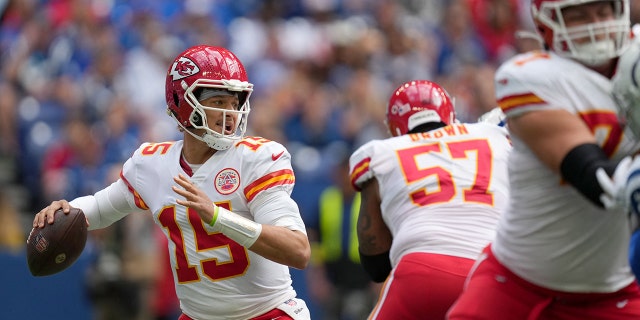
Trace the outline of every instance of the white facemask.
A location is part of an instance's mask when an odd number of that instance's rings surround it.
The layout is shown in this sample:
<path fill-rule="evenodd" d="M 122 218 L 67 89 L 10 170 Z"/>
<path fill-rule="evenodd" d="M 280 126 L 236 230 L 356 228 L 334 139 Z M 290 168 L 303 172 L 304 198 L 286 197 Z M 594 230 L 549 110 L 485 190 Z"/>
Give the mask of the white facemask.
<path fill-rule="evenodd" d="M 612 53 L 616 52 L 616 46 L 614 40 L 607 40 L 596 42 L 587 42 L 583 44 L 575 44 L 575 52 L 576 54 L 575 59 L 589 66 L 600 66 L 608 62 L 611 58 Z"/>

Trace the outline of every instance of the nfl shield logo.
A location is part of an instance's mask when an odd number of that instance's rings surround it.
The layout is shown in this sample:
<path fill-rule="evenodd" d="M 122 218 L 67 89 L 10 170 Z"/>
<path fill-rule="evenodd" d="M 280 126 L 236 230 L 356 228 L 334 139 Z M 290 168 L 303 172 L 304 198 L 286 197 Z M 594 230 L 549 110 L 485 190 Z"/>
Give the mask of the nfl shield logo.
<path fill-rule="evenodd" d="M 35 247 L 38 251 L 39 252 L 45 252 L 48 246 L 48 241 L 41 235 L 43 234 L 38 233 L 35 240 L 36 240 Z"/>

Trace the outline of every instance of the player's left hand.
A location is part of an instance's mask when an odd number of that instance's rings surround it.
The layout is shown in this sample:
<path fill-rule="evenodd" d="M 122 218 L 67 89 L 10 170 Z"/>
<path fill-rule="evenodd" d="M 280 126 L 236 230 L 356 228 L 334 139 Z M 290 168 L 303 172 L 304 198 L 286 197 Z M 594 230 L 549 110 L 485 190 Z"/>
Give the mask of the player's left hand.
<path fill-rule="evenodd" d="M 627 198 L 625 195 L 625 188 L 632 161 L 631 157 L 628 156 L 621 160 L 618 164 L 612 177 L 610 177 L 603 168 L 598 168 L 596 172 L 596 177 L 600 185 L 603 190 L 603 194 L 599 197 L 606 210 L 617 210 L 625 208 L 627 205 Z"/>
<path fill-rule="evenodd" d="M 176 199 L 176 202 L 181 205 L 194 209 L 205 223 L 209 224 L 213 219 L 216 206 L 203 191 L 190 181 L 186 176 L 180 174 L 173 179 L 181 188 L 174 186 L 172 188 L 177 194 L 184 197 L 186 199 Z"/>

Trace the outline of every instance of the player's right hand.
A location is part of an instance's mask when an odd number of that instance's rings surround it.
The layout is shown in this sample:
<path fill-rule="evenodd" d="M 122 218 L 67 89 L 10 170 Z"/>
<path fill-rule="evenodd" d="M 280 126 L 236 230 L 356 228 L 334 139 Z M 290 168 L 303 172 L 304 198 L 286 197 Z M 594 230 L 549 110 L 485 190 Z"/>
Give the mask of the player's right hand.
<path fill-rule="evenodd" d="M 50 205 L 44 208 L 38 212 L 34 218 L 32 226 L 34 228 L 44 228 L 45 222 L 51 225 L 54 221 L 55 215 L 55 211 L 61 208 L 63 209 L 64 213 L 69 213 L 71 206 L 67 200 L 62 199 L 62 200 L 53 201 Z"/>
<path fill-rule="evenodd" d="M 176 198 L 176 202 L 181 205 L 194 209 L 204 222 L 213 226 L 215 219 L 216 205 L 210 200 L 206 193 L 199 188 L 188 178 L 184 175 L 180 174 L 174 177 L 174 181 L 181 187 L 174 186 L 172 187 L 175 193 L 185 198 L 184 199 Z"/>

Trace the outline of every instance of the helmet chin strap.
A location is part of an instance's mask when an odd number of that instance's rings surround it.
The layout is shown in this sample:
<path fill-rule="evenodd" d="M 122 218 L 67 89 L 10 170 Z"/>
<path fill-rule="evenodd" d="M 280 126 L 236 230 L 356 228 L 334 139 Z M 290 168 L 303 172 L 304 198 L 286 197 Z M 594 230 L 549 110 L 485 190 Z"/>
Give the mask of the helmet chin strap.
<path fill-rule="evenodd" d="M 232 143 L 233 142 L 229 139 L 224 137 L 217 137 L 210 133 L 207 132 L 202 135 L 202 137 L 198 137 L 194 134 L 192 134 L 193 136 L 206 143 L 209 147 L 219 151 L 221 151 L 229 149 Z"/>
<path fill-rule="evenodd" d="M 217 137 L 209 132 L 205 132 L 202 136 L 199 136 L 191 131 L 191 130 L 185 127 L 177 120 L 173 114 L 170 115 L 175 119 L 181 129 L 196 139 L 205 143 L 211 148 L 220 151 L 228 150 L 233 143 L 231 139 L 224 137 Z"/>
<path fill-rule="evenodd" d="M 580 45 L 575 45 L 575 47 L 580 54 L 576 59 L 577 60 L 589 66 L 595 67 L 600 66 L 606 63 L 612 59 L 612 55 L 615 51 L 615 42 L 612 40 L 605 40 L 607 41 L 593 42 Z"/>

